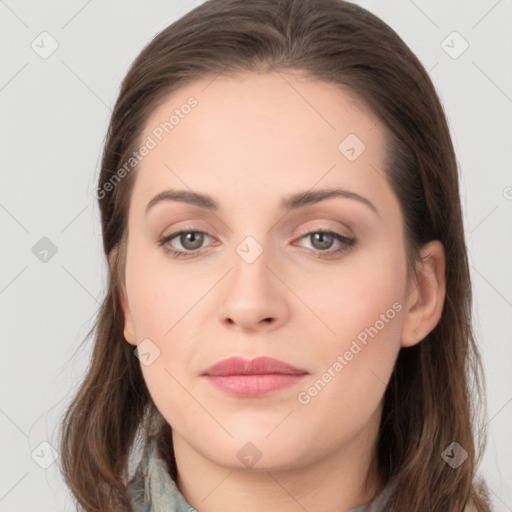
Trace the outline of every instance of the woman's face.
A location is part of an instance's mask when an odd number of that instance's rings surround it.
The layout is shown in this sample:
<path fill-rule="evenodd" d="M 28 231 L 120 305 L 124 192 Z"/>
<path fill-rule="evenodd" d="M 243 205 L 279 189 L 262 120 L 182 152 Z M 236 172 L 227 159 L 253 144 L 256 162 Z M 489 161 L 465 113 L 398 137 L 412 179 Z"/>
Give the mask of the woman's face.
<path fill-rule="evenodd" d="M 151 116 L 142 135 L 137 172 L 129 210 L 126 269 L 125 338 L 137 346 L 144 378 L 156 406 L 172 428 L 175 442 L 216 464 L 231 468 L 292 469 L 337 455 L 355 453 L 371 445 L 377 435 L 383 396 L 401 345 L 408 288 L 402 218 L 398 201 L 385 179 L 384 129 L 375 116 L 332 85 L 283 72 L 203 79 L 174 92 Z M 208 376 L 204 373 L 217 362 L 232 357 L 251 359 L 264 356 L 281 360 L 303 372 L 294 376 L 268 373 L 285 371 L 259 368 L 268 375 Z M 163 191 L 184 193 L 181 200 L 168 198 L 148 204 Z M 211 204 L 185 200 L 196 194 L 207 196 Z M 165 250 L 185 252 L 179 257 Z M 335 189 L 341 194 L 322 194 Z"/>

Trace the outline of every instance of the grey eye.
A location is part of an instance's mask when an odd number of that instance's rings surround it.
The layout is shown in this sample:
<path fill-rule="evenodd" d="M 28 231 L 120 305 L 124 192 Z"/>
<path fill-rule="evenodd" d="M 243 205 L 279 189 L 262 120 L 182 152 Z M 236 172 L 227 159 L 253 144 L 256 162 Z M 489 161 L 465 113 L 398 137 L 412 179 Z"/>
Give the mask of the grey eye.
<path fill-rule="evenodd" d="M 309 236 L 313 246 L 315 249 L 322 250 L 329 249 L 333 245 L 334 239 L 334 235 L 328 233 L 320 232 L 312 233 L 306 236 Z"/>
<path fill-rule="evenodd" d="M 204 241 L 204 234 L 200 232 L 194 231 L 184 232 L 179 235 L 179 241 L 184 249 L 192 251 L 199 249 L 202 245 Z"/>

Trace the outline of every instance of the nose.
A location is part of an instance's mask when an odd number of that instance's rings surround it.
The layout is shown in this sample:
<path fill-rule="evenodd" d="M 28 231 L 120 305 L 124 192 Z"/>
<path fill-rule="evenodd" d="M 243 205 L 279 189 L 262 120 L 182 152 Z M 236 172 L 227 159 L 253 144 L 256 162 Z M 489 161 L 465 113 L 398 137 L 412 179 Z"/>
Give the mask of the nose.
<path fill-rule="evenodd" d="M 242 257 L 236 254 L 233 260 L 233 268 L 226 277 L 224 281 L 222 305 L 219 309 L 219 319 L 227 328 L 246 332 L 263 330 L 270 331 L 278 328 L 288 320 L 289 308 L 287 297 L 290 293 L 283 281 L 285 281 L 279 274 L 279 270 L 273 268 L 268 256 L 268 252 L 264 250 L 253 262 L 248 262 Z"/>

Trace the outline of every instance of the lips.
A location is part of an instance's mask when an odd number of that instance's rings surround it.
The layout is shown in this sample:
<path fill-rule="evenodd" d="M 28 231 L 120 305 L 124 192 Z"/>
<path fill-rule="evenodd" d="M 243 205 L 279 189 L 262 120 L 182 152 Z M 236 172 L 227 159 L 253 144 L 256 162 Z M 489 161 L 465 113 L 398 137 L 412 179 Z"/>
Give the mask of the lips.
<path fill-rule="evenodd" d="M 226 394 L 244 399 L 262 397 L 296 385 L 303 380 L 309 372 L 295 367 L 283 361 L 268 357 L 259 357 L 251 360 L 247 360 L 239 357 L 232 357 L 221 361 L 206 370 L 203 375 L 212 386 Z"/>
<path fill-rule="evenodd" d="M 267 375 L 272 374 L 295 375 L 304 375 L 309 373 L 305 370 L 297 368 L 283 361 L 269 357 L 260 357 L 250 360 L 238 357 L 232 357 L 220 361 L 206 370 L 202 375 L 211 376 L 224 376 L 247 375 Z"/>

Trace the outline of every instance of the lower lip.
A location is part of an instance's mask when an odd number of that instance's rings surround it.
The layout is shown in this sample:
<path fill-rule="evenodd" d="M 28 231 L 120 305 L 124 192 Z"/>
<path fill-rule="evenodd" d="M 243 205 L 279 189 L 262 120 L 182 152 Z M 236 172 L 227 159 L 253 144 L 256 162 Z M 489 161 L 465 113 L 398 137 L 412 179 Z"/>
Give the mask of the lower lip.
<path fill-rule="evenodd" d="M 304 378 L 307 374 L 261 374 L 257 375 L 206 376 L 211 384 L 221 390 L 229 394 L 245 397 L 252 397 L 265 395 L 275 391 L 295 385 Z"/>

